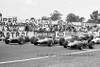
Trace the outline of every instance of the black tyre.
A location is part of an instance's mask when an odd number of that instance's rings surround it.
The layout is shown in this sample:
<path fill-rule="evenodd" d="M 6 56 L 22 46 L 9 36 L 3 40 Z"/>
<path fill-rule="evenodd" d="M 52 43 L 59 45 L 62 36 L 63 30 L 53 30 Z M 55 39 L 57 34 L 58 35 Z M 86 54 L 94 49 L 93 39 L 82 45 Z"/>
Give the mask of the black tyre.
<path fill-rule="evenodd" d="M 37 41 L 39 40 L 35 37 L 31 37 L 31 44 L 38 45 Z"/>
<path fill-rule="evenodd" d="M 25 42 L 24 41 L 22 37 L 21 36 L 18 40 L 18 44 L 21 45 Z"/>
<path fill-rule="evenodd" d="M 100 44 L 100 40 L 99 42 L 98 40 L 96 44 Z"/>
<path fill-rule="evenodd" d="M 1 39 L 0 39 L 1 42 L 3 40 Z"/>
<path fill-rule="evenodd" d="M 29 42 L 30 40 L 28 36 L 25 37 L 25 42 Z"/>
<path fill-rule="evenodd" d="M 5 43 L 8 44 L 11 42 L 9 40 L 5 40 Z"/>
<path fill-rule="evenodd" d="M 84 49 L 83 48 L 83 44 L 79 44 L 78 46 L 77 44 L 77 48 L 80 50 Z"/>
<path fill-rule="evenodd" d="M 64 41 L 63 46 L 65 48 L 67 48 L 68 42 L 69 41 Z"/>
<path fill-rule="evenodd" d="M 51 40 L 50 39 L 47 43 L 47 44 L 50 48 L 53 44 L 53 41 Z"/>
<path fill-rule="evenodd" d="M 94 42 L 92 40 L 88 45 L 89 49 L 93 49 L 94 47 Z"/>
<path fill-rule="evenodd" d="M 63 46 L 63 44 L 65 40 L 64 38 L 60 38 L 59 43 L 59 45 Z"/>
<path fill-rule="evenodd" d="M 58 44 L 59 42 L 56 40 L 54 40 L 54 44 Z"/>
<path fill-rule="evenodd" d="M 10 42 L 8 39 L 10 38 L 8 37 L 7 36 L 4 40 L 6 44 L 9 44 Z"/>

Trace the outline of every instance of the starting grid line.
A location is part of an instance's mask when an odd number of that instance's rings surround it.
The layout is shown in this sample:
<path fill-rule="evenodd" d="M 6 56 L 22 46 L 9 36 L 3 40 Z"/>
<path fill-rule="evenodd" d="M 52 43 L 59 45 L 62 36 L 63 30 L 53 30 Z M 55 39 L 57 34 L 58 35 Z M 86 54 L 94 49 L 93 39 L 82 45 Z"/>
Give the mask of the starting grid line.
<path fill-rule="evenodd" d="M 56 57 L 58 55 L 55 55 L 51 56 L 47 56 L 34 58 L 25 59 L 19 60 L 10 61 L 0 62 L 0 64 L 5 64 L 10 63 L 21 62 L 34 60 L 43 59 L 51 57 Z M 81 51 L 68 53 L 66 54 L 61 54 L 60 56 L 66 55 L 70 55 L 79 54 L 92 52 L 100 51 L 100 49 L 90 49 L 92 50 Z"/>

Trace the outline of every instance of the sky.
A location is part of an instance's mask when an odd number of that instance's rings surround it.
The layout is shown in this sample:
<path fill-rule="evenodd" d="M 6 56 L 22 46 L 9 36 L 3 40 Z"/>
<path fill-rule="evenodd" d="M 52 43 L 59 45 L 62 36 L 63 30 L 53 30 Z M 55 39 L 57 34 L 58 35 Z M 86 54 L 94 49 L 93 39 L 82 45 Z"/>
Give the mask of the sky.
<path fill-rule="evenodd" d="M 55 10 L 58 10 L 62 15 L 63 13 L 63 20 L 65 20 L 65 18 L 69 13 L 73 13 L 80 16 L 81 17 L 86 17 L 84 18 L 88 19 L 90 18 L 90 14 L 95 10 L 96 10 L 100 11 L 100 0 L 0 0 L 0 14 L 1 12 L 4 17 L 9 16 L 17 16 L 19 18 L 23 18 L 25 19 L 33 17 L 39 19 L 37 18 L 41 18 L 43 16 L 47 16 L 49 17 L 51 13 Z"/>

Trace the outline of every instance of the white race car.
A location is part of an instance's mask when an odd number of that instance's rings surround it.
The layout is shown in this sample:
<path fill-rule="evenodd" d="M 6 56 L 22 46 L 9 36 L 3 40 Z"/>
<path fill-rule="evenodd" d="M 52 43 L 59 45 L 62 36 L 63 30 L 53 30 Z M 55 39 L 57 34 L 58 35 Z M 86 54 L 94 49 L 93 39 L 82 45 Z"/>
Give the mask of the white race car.
<path fill-rule="evenodd" d="M 52 37 L 49 37 L 42 39 L 37 38 L 33 36 L 31 39 L 31 43 L 35 45 L 41 44 L 45 44 L 50 47 L 54 44 L 54 41 Z"/>
<path fill-rule="evenodd" d="M 92 41 L 92 43 L 98 44 L 99 42 L 100 44 L 100 36 L 96 36 Z"/>
<path fill-rule="evenodd" d="M 63 46 L 65 48 L 69 47 L 72 48 L 76 48 L 80 50 L 84 49 L 83 48 L 88 46 L 90 49 L 93 49 L 94 45 L 93 47 L 94 44 L 91 44 L 91 42 L 89 38 L 90 37 L 88 37 L 84 35 L 85 36 L 81 35 L 83 36 L 71 36 L 70 38 L 66 39 L 64 39 Z"/>

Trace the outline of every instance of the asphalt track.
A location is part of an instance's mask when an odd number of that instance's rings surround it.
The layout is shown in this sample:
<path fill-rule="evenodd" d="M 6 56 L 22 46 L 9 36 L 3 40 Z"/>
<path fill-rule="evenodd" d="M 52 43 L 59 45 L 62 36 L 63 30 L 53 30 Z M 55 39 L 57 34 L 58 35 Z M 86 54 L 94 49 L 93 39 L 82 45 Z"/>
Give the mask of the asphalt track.
<path fill-rule="evenodd" d="M 67 58 L 79 57 L 81 56 L 77 54 L 85 54 L 83 53 L 87 54 L 86 57 L 86 58 L 90 56 L 91 57 L 92 57 L 97 54 L 90 54 L 90 55 L 86 53 L 93 53 L 91 52 L 95 53 L 100 51 L 100 45 L 96 45 L 95 47 L 96 48 L 92 50 L 88 49 L 87 48 L 81 51 L 76 49 L 65 49 L 61 46 L 56 45 L 56 46 L 51 47 L 45 46 L 35 46 L 29 43 L 22 45 L 15 44 L 7 45 L 3 42 L 1 42 L 0 45 L 0 67 L 50 67 L 48 66 L 53 67 L 64 67 L 66 66 L 66 64 L 65 62 L 64 64 L 65 66 L 61 66 L 63 63 L 61 62 L 53 64 L 55 63 L 53 63 L 54 61 L 58 62 L 59 60 L 54 58 L 58 58 L 59 57 L 61 61 L 62 59 L 60 58 L 63 57 L 63 59 L 66 55 Z M 51 64 L 48 64 L 48 62 L 51 62 Z M 31 64 L 34 62 L 36 64 Z M 66 60 L 64 59 L 62 60 L 64 61 Z M 81 55 L 84 57 L 86 56 Z M 75 62 L 74 60 L 73 64 Z M 61 65 L 58 64 L 60 63 Z M 81 59 L 80 61 L 82 61 Z M 45 63 L 47 64 L 44 64 Z"/>
<path fill-rule="evenodd" d="M 10 61 L 24 59 L 33 58 L 46 56 L 51 55 L 58 55 L 67 53 L 79 51 L 80 50 L 72 50 L 68 49 L 70 50 L 66 49 L 65 49 L 61 46 L 54 46 L 50 47 L 46 46 L 35 46 L 29 43 L 21 45 L 15 44 L 11 44 L 9 45 L 4 43 L 0 43 L 2 44 L 0 47 L 0 56 L 1 54 L 0 58 L 0 62 Z"/>

